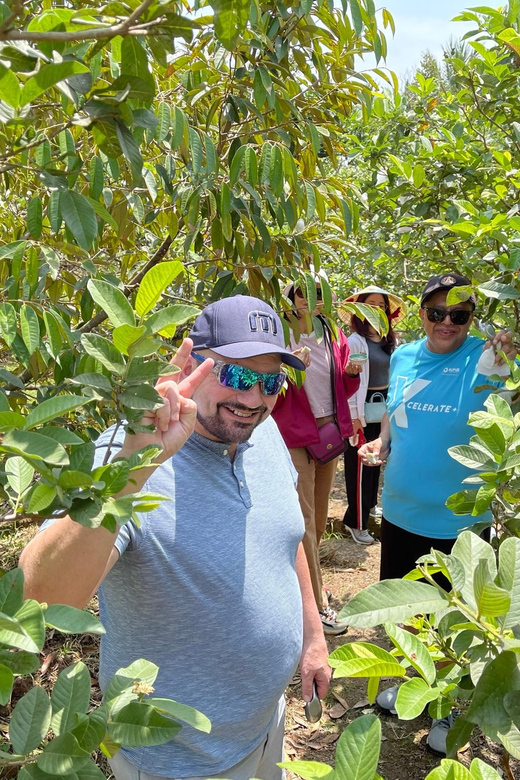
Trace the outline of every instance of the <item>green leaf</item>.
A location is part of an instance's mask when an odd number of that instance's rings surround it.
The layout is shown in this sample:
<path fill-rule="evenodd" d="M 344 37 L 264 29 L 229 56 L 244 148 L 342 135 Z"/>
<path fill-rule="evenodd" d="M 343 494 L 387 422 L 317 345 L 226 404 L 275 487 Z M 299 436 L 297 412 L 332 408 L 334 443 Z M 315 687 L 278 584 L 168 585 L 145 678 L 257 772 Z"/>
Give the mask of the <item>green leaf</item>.
<path fill-rule="evenodd" d="M 135 303 L 135 309 L 137 313 L 141 317 L 150 312 L 159 300 L 162 295 L 173 281 L 183 270 L 183 266 L 180 261 L 174 260 L 160 263 L 149 270 L 145 275 L 140 284 Z"/>
<path fill-rule="evenodd" d="M 39 317 L 31 306 L 23 304 L 20 310 L 20 322 L 22 337 L 24 343 L 30 356 L 33 354 L 39 345 L 40 341 Z"/>
<path fill-rule="evenodd" d="M 220 43 L 229 51 L 233 51 L 238 41 L 241 34 L 245 31 L 249 14 L 249 4 L 248 0 L 213 0 L 211 4 L 214 10 L 214 25 L 215 33 Z"/>
<path fill-rule="evenodd" d="M 507 614 L 509 610 L 511 602 L 511 598 L 509 593 L 493 583 L 486 583 L 483 587 L 477 605 L 479 614 L 489 617 L 494 617 L 503 616 Z"/>
<path fill-rule="evenodd" d="M 496 569 L 495 556 L 492 547 L 475 534 L 469 531 L 465 531 L 460 534 L 455 543 L 452 550 L 452 556 L 456 558 L 462 563 L 465 574 L 465 583 L 461 590 L 462 595 L 467 604 L 471 607 L 476 608 L 476 603 L 473 588 L 474 573 L 477 569 L 480 560 L 485 560 L 492 578 L 496 577 Z"/>
<path fill-rule="evenodd" d="M 477 516 L 485 512 L 490 506 L 497 492 L 497 487 L 494 485 L 487 484 L 481 486 L 478 490 L 476 495 L 474 507 L 472 511 L 473 516 Z"/>
<path fill-rule="evenodd" d="M 389 652 L 373 644 L 362 642 L 356 642 L 341 646 L 332 652 L 329 657 L 329 664 L 335 669 L 333 677 L 402 677 L 406 676 L 405 670 Z"/>
<path fill-rule="evenodd" d="M 426 780 L 472 780 L 472 776 L 466 767 L 457 761 L 449 759 L 442 759 L 441 764 L 430 772 L 426 777 Z"/>
<path fill-rule="evenodd" d="M 38 747 L 48 732 L 51 718 L 51 704 L 48 696 L 41 686 L 35 686 L 18 701 L 11 718 L 9 736 L 15 752 L 24 755 L 29 753 Z"/>
<path fill-rule="evenodd" d="M 167 337 L 172 337 L 177 333 L 178 326 L 198 316 L 200 309 L 184 304 L 176 304 L 164 308 L 153 314 L 145 320 L 146 332 L 150 334 L 160 333 L 160 335 Z"/>
<path fill-rule="evenodd" d="M 6 411 L 8 412 L 0 412 L 0 431 L 5 431 L 14 428 L 22 428 L 25 423 L 25 419 L 23 415 L 16 412 Z"/>
<path fill-rule="evenodd" d="M 375 780 L 381 745 L 381 722 L 375 715 L 362 715 L 351 722 L 341 735 L 338 741 L 335 756 L 335 776 L 344 780 Z"/>
<path fill-rule="evenodd" d="M 152 410 L 158 409 L 163 403 L 162 398 L 152 386 L 146 385 L 138 385 L 127 388 L 124 392 L 119 394 L 119 400 L 127 407 L 131 409 Z"/>
<path fill-rule="evenodd" d="M 23 602 L 24 575 L 21 569 L 17 568 L 5 573 L 0 579 L 0 612 L 12 616 L 19 610 Z M 0 657 L 0 663 L 4 662 Z"/>
<path fill-rule="evenodd" d="M 0 447 L 0 451 L 13 452 L 17 454 L 37 459 L 56 466 L 66 466 L 70 462 L 66 451 L 61 445 L 49 437 L 37 433 L 19 430 L 13 430 L 7 432 Z"/>
<path fill-rule="evenodd" d="M 229 181 L 231 186 L 234 186 L 237 180 L 242 169 L 246 153 L 251 148 L 244 146 L 240 146 L 236 151 L 231 161 L 229 172 Z"/>
<path fill-rule="evenodd" d="M 355 595 L 345 607 L 340 611 L 340 618 L 350 625 L 362 628 L 367 628 L 388 622 L 401 622 L 419 613 L 428 614 L 447 607 L 448 601 L 442 597 L 437 589 L 424 583 L 401 580 L 386 580 L 369 586 Z"/>
<path fill-rule="evenodd" d="M 471 763 L 470 767 L 471 779 L 474 780 L 500 780 L 501 776 L 493 767 L 478 758 L 474 758 Z"/>
<path fill-rule="evenodd" d="M 51 354 L 54 359 L 59 357 L 63 343 L 63 339 L 59 325 L 57 320 L 52 313 L 46 310 L 43 312 L 43 316 L 48 342 L 47 340 L 47 345 Z"/>
<path fill-rule="evenodd" d="M 122 375 L 125 369 L 125 364 L 122 356 L 116 348 L 105 338 L 92 334 L 83 334 L 81 338 L 81 342 L 84 348 L 87 353 L 101 362 L 107 369 L 115 374 Z"/>
<path fill-rule="evenodd" d="M 142 338 L 146 331 L 144 324 L 138 327 L 124 324 L 115 328 L 112 334 L 112 337 L 114 345 L 121 353 L 128 355 L 131 346 L 135 344 Z"/>
<path fill-rule="evenodd" d="M 41 67 L 38 73 L 27 80 L 21 90 L 19 104 L 22 107 L 33 101 L 39 96 L 60 82 L 75 74 L 84 73 L 89 73 L 89 68 L 81 63 L 76 61 L 64 61 L 59 63 L 52 63 Z"/>
<path fill-rule="evenodd" d="M 42 202 L 39 196 L 33 196 L 29 202 L 27 208 L 27 226 L 30 234 L 33 239 L 37 240 L 40 238 L 42 230 Z"/>
<path fill-rule="evenodd" d="M 11 346 L 17 334 L 17 317 L 15 307 L 10 303 L 4 302 L 0 304 L 0 330 L 3 338 L 8 347 Z"/>
<path fill-rule="evenodd" d="M 42 753 L 37 756 L 37 764 L 39 768 L 53 777 L 65 775 L 69 775 L 79 770 L 89 762 L 90 754 L 80 746 L 75 736 L 72 733 L 68 732 L 59 735 L 53 740 L 47 743 Z"/>
<path fill-rule="evenodd" d="M 31 409 L 26 419 L 25 426 L 25 430 L 29 430 L 44 423 L 54 420 L 88 402 L 92 399 L 82 396 L 72 395 L 60 395 L 46 400 Z"/>
<path fill-rule="evenodd" d="M 52 485 L 44 483 L 40 483 L 33 486 L 29 492 L 26 501 L 26 508 L 29 513 L 37 513 L 41 512 L 53 502 L 56 496 L 56 490 Z"/>
<path fill-rule="evenodd" d="M 142 178 L 143 160 L 138 146 L 131 131 L 125 125 L 120 122 L 116 122 L 116 127 L 117 137 L 124 156 L 130 167 L 132 175 L 134 186 L 139 186 L 142 182 Z"/>
<path fill-rule="evenodd" d="M 0 613 L 0 643 L 22 650 L 26 650 L 30 653 L 38 653 L 41 648 L 29 635 L 24 629 L 20 623 L 16 618 Z"/>
<path fill-rule="evenodd" d="M 104 634 L 105 630 L 99 620 L 92 614 L 84 610 L 77 609 L 68 605 L 54 604 L 47 607 L 44 611 L 44 618 L 46 625 L 54 628 L 63 633 L 70 633 L 75 634 L 79 633 Z"/>
<path fill-rule="evenodd" d="M 0 705 L 4 706 L 9 702 L 11 695 L 13 686 L 14 678 L 13 672 L 7 667 L 0 663 Z"/>
<path fill-rule="evenodd" d="M 86 250 L 90 249 L 97 235 L 98 225 L 95 212 L 89 200 L 79 192 L 67 190 L 60 193 L 60 202 L 61 212 L 65 223 L 80 247 Z"/>
<path fill-rule="evenodd" d="M 470 445 L 459 445 L 448 448 L 448 452 L 451 457 L 466 467 L 483 471 L 488 471 L 493 470 L 494 463 L 485 452 Z"/>
<path fill-rule="evenodd" d="M 478 289 L 488 297 L 501 300 L 516 300 L 520 298 L 520 292 L 515 286 L 500 283 L 492 280 L 479 284 Z"/>
<path fill-rule="evenodd" d="M 86 198 L 92 207 L 94 211 L 97 215 L 99 217 L 113 228 L 113 230 L 117 231 L 119 227 L 117 222 L 111 214 L 107 211 L 103 205 L 96 200 L 90 197 Z"/>
<path fill-rule="evenodd" d="M 226 241 L 232 241 L 233 232 L 231 216 L 230 210 L 231 206 L 231 189 L 225 181 L 222 185 L 221 194 L 221 201 L 220 205 L 222 229 L 223 236 Z"/>
<path fill-rule="evenodd" d="M 18 108 L 20 97 L 20 85 L 18 79 L 12 71 L 0 63 L 0 99 L 13 108 Z"/>
<path fill-rule="evenodd" d="M 38 655 L 25 651 L 0 650 L 0 663 L 10 669 L 16 676 L 26 676 L 37 671 L 40 666 L 40 659 Z"/>
<path fill-rule="evenodd" d="M 520 680 L 519 655 L 507 650 L 487 664 L 475 688 L 470 706 L 466 714 L 466 719 L 478 725 L 485 734 L 488 729 L 492 732 L 498 732 L 506 734 L 511 728 L 511 719 L 504 706 L 504 697 L 508 692 L 520 690 Z"/>
<path fill-rule="evenodd" d="M 18 496 L 21 496 L 31 483 L 34 475 L 34 468 L 21 457 L 15 456 L 7 459 L 5 466 L 8 483 Z M 1 602 L 0 604 L 0 611 L 2 611 Z"/>
<path fill-rule="evenodd" d="M 93 299 L 106 313 L 112 325 L 117 326 L 125 324 L 135 326 L 135 317 L 131 306 L 128 300 L 121 290 L 109 283 L 98 279 L 90 279 L 87 285 L 87 287 Z"/>
<path fill-rule="evenodd" d="M 112 739 L 119 743 L 129 747 L 135 747 L 164 744 L 172 739 L 182 727 L 170 718 L 162 715 L 152 707 L 143 702 L 132 701 L 114 714 L 108 726 L 109 733 Z"/>
<path fill-rule="evenodd" d="M 86 714 L 90 702 L 91 686 L 90 674 L 86 665 L 82 662 L 78 662 L 62 670 L 58 676 L 51 693 L 52 715 L 51 726 L 55 734 L 59 735 L 70 730 L 76 723 L 76 712 Z"/>
<path fill-rule="evenodd" d="M 335 776 L 334 770 L 328 765 L 323 763 L 312 761 L 297 760 L 295 761 L 286 761 L 278 764 L 280 768 L 288 769 L 297 776 L 307 780 L 334 780 Z"/>
<path fill-rule="evenodd" d="M 14 616 L 24 631 L 33 641 L 36 646 L 41 649 L 45 641 L 45 626 L 43 618 L 43 612 L 39 603 L 33 599 L 25 599 L 22 605 Z M 23 648 L 20 644 L 20 649 L 31 649 L 27 647 Z"/>
<path fill-rule="evenodd" d="M 439 697 L 440 693 L 440 688 L 432 688 L 423 680 L 419 678 L 412 678 L 399 686 L 396 703 L 396 708 L 399 718 L 406 720 L 414 719 L 420 715 L 428 704 L 430 702 Z"/>
<path fill-rule="evenodd" d="M 171 110 L 168 103 L 161 101 L 157 108 L 158 124 L 156 128 L 155 135 L 159 143 L 162 143 L 168 136 L 170 131 L 171 117 Z"/>
<path fill-rule="evenodd" d="M 169 699 L 159 698 L 147 698 L 146 702 L 160 711 L 168 714 L 188 724 L 194 728 L 205 733 L 211 733 L 211 722 L 204 714 L 189 706 Z"/>
<path fill-rule="evenodd" d="M 358 37 L 360 36 L 363 29 L 363 22 L 360 5 L 358 0 L 349 0 L 350 7 L 352 19 L 353 24 L 355 32 Z"/>
<path fill-rule="evenodd" d="M 424 643 L 419 640 L 417 636 L 392 624 L 385 624 L 385 631 L 397 648 L 408 661 L 425 680 L 431 686 L 436 678 L 436 672 L 434 663 Z"/>
<path fill-rule="evenodd" d="M 520 539 L 515 537 L 503 539 L 499 549 L 499 576 L 498 585 L 509 593 L 511 598 L 510 607 L 506 617 L 504 627 L 509 628 L 520 624 Z"/>
<path fill-rule="evenodd" d="M 477 490 L 463 490 L 450 496 L 446 501 L 446 505 L 454 514 L 459 515 L 471 514 L 473 511 L 477 494 Z"/>
<path fill-rule="evenodd" d="M 127 667 L 119 669 L 112 678 L 109 683 L 105 692 L 104 700 L 112 712 L 116 711 L 129 702 L 137 698 L 137 694 L 133 692 L 136 682 L 141 682 L 148 686 L 153 686 L 159 671 L 158 666 L 146 660 L 139 659 Z"/>

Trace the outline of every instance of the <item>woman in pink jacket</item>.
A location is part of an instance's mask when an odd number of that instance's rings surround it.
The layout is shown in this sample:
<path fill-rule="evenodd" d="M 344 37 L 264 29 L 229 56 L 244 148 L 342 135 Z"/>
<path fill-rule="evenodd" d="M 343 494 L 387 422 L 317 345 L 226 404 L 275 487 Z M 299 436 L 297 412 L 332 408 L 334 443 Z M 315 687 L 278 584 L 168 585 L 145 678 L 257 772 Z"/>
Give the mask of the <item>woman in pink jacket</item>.
<path fill-rule="evenodd" d="M 304 385 L 298 389 L 294 383 L 289 383 L 286 392 L 280 395 L 273 413 L 298 473 L 298 491 L 306 528 L 303 542 L 309 567 L 315 598 L 320 612 L 325 633 L 338 635 L 346 632 L 346 626 L 337 620 L 336 613 L 328 605 L 327 595 L 324 591 L 319 560 L 319 544 L 327 523 L 329 498 L 335 474 L 338 457 L 323 465 L 316 462 L 311 458 L 306 448 L 319 442 L 319 428 L 327 422 L 335 420 L 342 436 L 346 442 L 353 431 L 348 399 L 358 389 L 360 368 L 349 363 L 349 349 L 347 340 L 340 329 L 336 338 L 326 319 L 321 314 L 321 289 L 317 286 L 318 306 L 312 314 L 319 318 L 324 330 L 324 338 L 318 341 L 314 332 L 309 334 L 301 333 L 297 343 L 292 338 L 291 347 L 302 359 L 309 358 Z M 284 292 L 294 304 L 294 310 L 303 327 L 308 310 L 307 301 L 301 288 L 292 284 Z"/>

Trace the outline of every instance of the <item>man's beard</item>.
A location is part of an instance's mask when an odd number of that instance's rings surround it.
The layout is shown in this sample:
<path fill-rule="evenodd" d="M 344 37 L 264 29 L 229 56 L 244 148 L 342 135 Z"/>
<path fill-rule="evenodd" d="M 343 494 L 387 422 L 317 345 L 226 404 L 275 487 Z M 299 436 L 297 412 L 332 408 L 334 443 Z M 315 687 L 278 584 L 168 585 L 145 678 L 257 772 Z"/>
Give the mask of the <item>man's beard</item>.
<path fill-rule="evenodd" d="M 225 403 L 221 402 L 217 404 L 217 410 L 214 415 L 204 416 L 197 410 L 197 419 L 200 425 L 209 433 L 219 441 L 226 443 L 242 443 L 248 440 L 256 427 L 264 420 L 268 413 L 267 406 L 260 406 L 253 409 L 242 404 L 229 402 Z M 220 407 L 225 407 L 246 413 L 254 412 L 259 413 L 254 423 L 248 421 L 244 418 L 243 422 L 238 416 L 235 422 L 222 419 L 220 412 Z"/>

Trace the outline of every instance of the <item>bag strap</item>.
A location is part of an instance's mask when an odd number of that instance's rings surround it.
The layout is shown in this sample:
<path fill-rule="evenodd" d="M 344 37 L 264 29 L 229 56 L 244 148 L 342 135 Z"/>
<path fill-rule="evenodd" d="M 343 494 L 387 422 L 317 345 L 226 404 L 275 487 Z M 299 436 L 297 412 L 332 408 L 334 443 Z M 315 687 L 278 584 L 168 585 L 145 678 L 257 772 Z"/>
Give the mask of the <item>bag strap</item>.
<path fill-rule="evenodd" d="M 327 324 L 324 319 L 320 317 L 323 326 L 324 338 L 326 349 L 329 356 L 330 366 L 330 373 L 333 409 L 333 415 L 334 421 L 337 426 L 337 410 L 335 386 L 335 374 L 334 357 L 330 332 Z"/>

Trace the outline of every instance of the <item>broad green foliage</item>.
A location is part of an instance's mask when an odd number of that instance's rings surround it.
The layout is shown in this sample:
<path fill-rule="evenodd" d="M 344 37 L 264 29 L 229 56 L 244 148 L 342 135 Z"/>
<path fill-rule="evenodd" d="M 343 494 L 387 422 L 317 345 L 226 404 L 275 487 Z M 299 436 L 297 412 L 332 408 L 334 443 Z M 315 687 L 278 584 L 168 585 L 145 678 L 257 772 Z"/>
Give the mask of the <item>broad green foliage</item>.
<path fill-rule="evenodd" d="M 163 497 L 141 493 L 117 497 L 136 469 L 151 462 L 158 451 L 145 447 L 129 460 L 106 461 L 94 469 L 94 442 L 102 428 L 127 421 L 129 432 L 148 433 L 142 414 L 159 406 L 156 380 L 175 371 L 169 363 L 173 349 L 204 302 L 246 291 L 272 300 L 279 310 L 291 308 L 280 292 L 286 280 L 299 279 L 313 301 L 315 280 L 308 270 L 334 258 L 358 223 L 355 191 L 335 176 L 343 151 L 342 128 L 356 102 L 367 110 L 372 100 L 373 77 L 356 72 L 356 57 L 375 51 L 378 62 L 387 52 L 372 0 L 346 0 L 340 9 L 322 0 L 285 5 L 272 0 L 183 4 L 152 0 L 104 5 L 46 0 L 42 3 L 0 4 L 0 172 L 2 176 L 0 251 L 0 491 L 2 522 L 35 521 L 66 514 L 83 525 L 111 529 L 154 508 Z M 89 713 L 90 677 L 82 662 L 61 672 L 50 696 L 40 687 L 33 687 L 14 707 L 8 743 L 0 751 L 0 765 L 21 765 L 19 780 L 66 776 L 94 780 L 102 775 L 89 756 L 99 745 L 108 754 L 121 745 L 157 745 L 175 737 L 182 721 L 208 732 L 209 720 L 188 706 L 152 696 L 157 667 L 138 661 L 114 676 L 104 706 Z M 15 676 L 35 673 L 47 626 L 64 632 L 103 631 L 91 615 L 63 606 L 23 601 L 21 573 L 17 569 L 0 577 L 0 704 L 9 703 Z M 333 295 L 324 280 L 324 309 L 330 314 Z M 377 14 L 384 29 L 393 25 L 387 10 Z"/>
<path fill-rule="evenodd" d="M 50 696 L 42 687 L 34 686 L 16 704 L 11 717 L 8 742 L 3 744 L 0 753 L 0 768 L 25 764 L 17 776 L 22 779 L 59 777 L 72 774 L 85 780 L 103 776 L 91 759 L 91 753 L 99 747 L 109 756 L 123 744 L 137 746 L 160 744 L 174 737 L 181 727 L 179 720 L 207 733 L 211 725 L 204 715 L 191 707 L 166 699 L 154 699 L 151 695 L 159 667 L 140 659 L 127 669 L 120 669 L 110 683 L 104 705 L 90 713 L 91 679 L 87 667 L 81 661 L 65 668 L 59 675 Z M 21 569 L 14 569 L 0 577 L 0 704 L 9 702 L 15 675 L 27 675 L 39 667 L 39 655 L 43 648 L 46 626 L 68 633 L 102 634 L 105 630 L 92 614 L 63 605 L 45 606 L 31 600 L 23 600 L 23 575 Z M 49 741 L 49 729 L 56 737 Z"/>
<path fill-rule="evenodd" d="M 377 694 L 380 677 L 390 676 L 404 679 L 399 689 L 396 705 L 397 714 L 404 719 L 416 718 L 427 706 L 431 717 L 444 718 L 455 705 L 462 711 L 448 735 L 448 753 L 453 756 L 466 742 L 476 726 L 513 756 L 520 759 L 520 678 L 518 590 L 518 572 L 520 568 L 520 539 L 509 537 L 503 540 L 497 562 L 492 546 L 470 531 L 463 531 L 457 540 L 450 555 L 434 551 L 421 559 L 411 577 L 400 580 L 386 580 L 370 586 L 354 596 L 339 616 L 350 625 L 368 628 L 382 623 L 394 647 L 390 653 L 366 642 L 354 642 L 334 650 L 329 659 L 336 677 L 368 677 L 368 696 L 372 702 Z M 435 583 L 433 575 L 440 572 L 450 581 L 452 588 L 448 593 Z M 397 620 L 417 629 L 416 636 L 394 624 Z M 438 773 L 431 778 L 451 777 L 444 762 Z M 472 772 L 472 776 L 488 776 L 479 763 Z M 426 579 L 426 583 L 414 581 L 416 576 Z M 462 772 L 451 767 L 450 772 Z"/>
<path fill-rule="evenodd" d="M 481 5 L 461 13 L 458 19 L 472 23 L 463 43 L 446 47 L 443 67 L 427 56 L 412 81 L 401 91 L 384 87 L 368 109 L 369 119 L 357 112 L 347 124 L 345 139 L 349 163 L 343 174 L 346 183 L 362 191 L 358 233 L 348 243 L 344 263 L 337 271 L 336 286 L 350 293 L 353 279 L 361 286 L 370 278 L 416 299 L 422 283 L 432 274 L 454 269 L 469 276 L 479 291 L 479 308 L 484 318 L 518 329 L 520 242 L 517 209 L 520 161 L 520 137 L 518 83 L 518 56 L 515 49 L 519 26 L 519 7 L 515 1 L 499 10 Z M 415 333 L 417 323 L 410 317 L 404 325 Z"/>
<path fill-rule="evenodd" d="M 517 514 L 520 496 L 520 414 L 514 414 L 507 400 L 500 395 L 489 395 L 485 404 L 486 410 L 476 412 L 470 415 L 468 423 L 475 431 L 468 445 L 452 447 L 449 451 L 451 457 L 473 471 L 464 481 L 469 487 L 449 497 L 446 503 L 455 514 L 477 516 L 491 507 L 495 522 L 503 531 L 500 542 L 510 550 L 513 537 L 520 537 L 520 519 Z M 514 363 L 510 363 L 511 375 L 506 382 L 506 394 L 517 393 L 520 386 L 520 368 Z M 498 599 L 496 607 L 500 609 L 500 592 L 486 589 L 486 597 Z M 510 554 L 504 550 L 504 556 Z"/>
<path fill-rule="evenodd" d="M 295 773 L 306 780 L 378 780 L 377 767 L 379 759 L 381 736 L 381 725 L 379 719 L 372 715 L 365 715 L 357 718 L 346 727 L 337 743 L 335 754 L 335 770 L 323 763 L 312 761 L 296 761 L 286 762 L 279 765 Z"/>
<path fill-rule="evenodd" d="M 369 71 L 355 72 L 356 56 L 375 51 L 377 62 L 387 53 L 383 29 L 393 26 L 389 12 L 377 14 L 371 0 L 347 2 L 335 9 L 323 0 L 297 5 L 218 2 L 191 7 L 147 0 L 126 15 L 124 4 L 101 7 L 46 2 L 42 8 L 18 5 L 0 32 L 0 164 L 6 195 L 0 232 L 0 377 L 7 393 L 0 392 L 0 496 L 10 507 L 9 518 L 44 518 L 63 511 L 82 524 L 112 528 L 156 504 L 157 496 L 114 498 L 133 468 L 154 456 L 150 451 L 128 465 L 114 463 L 92 473 L 92 442 L 109 422 L 128 420 L 130 431 L 138 431 L 141 415 L 161 403 L 152 385 L 171 370 L 168 364 L 172 348 L 205 302 L 244 291 L 270 299 L 281 310 L 291 309 L 280 290 L 285 279 L 299 279 L 308 294 L 311 311 L 316 298 L 315 277 L 305 270 L 332 260 L 358 225 L 357 194 L 335 174 L 343 160 L 343 127 L 356 103 L 368 112 L 375 84 Z M 331 313 L 333 294 L 324 279 L 324 310 Z M 297 328 L 296 317 L 289 315 L 283 326 Z"/>

